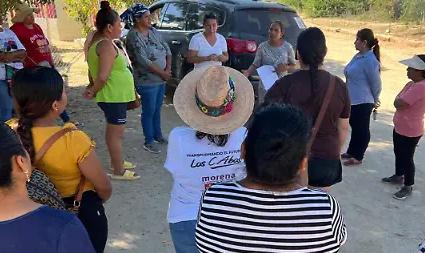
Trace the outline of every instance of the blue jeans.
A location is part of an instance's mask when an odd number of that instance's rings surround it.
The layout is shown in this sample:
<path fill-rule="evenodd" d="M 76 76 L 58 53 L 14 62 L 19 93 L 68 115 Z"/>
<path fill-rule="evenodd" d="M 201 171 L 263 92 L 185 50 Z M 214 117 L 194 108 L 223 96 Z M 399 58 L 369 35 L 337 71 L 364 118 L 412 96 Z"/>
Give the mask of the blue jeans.
<path fill-rule="evenodd" d="M 12 118 L 12 99 L 9 93 L 8 83 L 4 80 L 0 80 L 0 122 L 4 122 Z"/>
<path fill-rule="evenodd" d="M 196 224 L 197 220 L 191 220 L 175 223 L 169 223 L 170 231 L 174 246 L 177 253 L 197 253 L 199 252 L 196 246 L 195 235 Z"/>
<path fill-rule="evenodd" d="M 141 97 L 141 104 L 142 102 L 141 111 L 141 122 L 145 139 L 145 144 L 150 144 L 156 139 L 162 138 L 161 125 L 161 119 L 160 121 L 162 103 L 165 91 L 165 84 L 151 86 L 139 85 L 136 88 Z"/>

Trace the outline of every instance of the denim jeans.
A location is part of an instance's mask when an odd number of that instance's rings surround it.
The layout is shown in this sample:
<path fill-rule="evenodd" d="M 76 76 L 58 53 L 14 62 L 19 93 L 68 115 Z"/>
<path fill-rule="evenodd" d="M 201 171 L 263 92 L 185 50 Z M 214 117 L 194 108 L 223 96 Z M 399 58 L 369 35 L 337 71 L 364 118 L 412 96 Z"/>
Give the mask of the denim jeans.
<path fill-rule="evenodd" d="M 197 220 L 191 220 L 175 223 L 169 223 L 170 231 L 174 246 L 177 253 L 197 253 L 199 252 L 196 246 L 195 235 L 196 224 Z"/>
<path fill-rule="evenodd" d="M 12 118 L 12 99 L 10 95 L 9 94 L 8 83 L 4 80 L 0 80 L 0 122 L 4 122 Z"/>
<path fill-rule="evenodd" d="M 161 84 L 159 85 L 153 85 L 149 86 L 143 85 L 137 85 L 136 88 L 141 97 L 141 104 L 142 102 L 141 111 L 141 122 L 145 139 L 145 144 L 150 144 L 156 139 L 162 138 L 161 125 L 161 119 L 160 121 L 161 113 L 161 108 L 163 103 L 163 99 L 165 91 L 165 84 Z"/>

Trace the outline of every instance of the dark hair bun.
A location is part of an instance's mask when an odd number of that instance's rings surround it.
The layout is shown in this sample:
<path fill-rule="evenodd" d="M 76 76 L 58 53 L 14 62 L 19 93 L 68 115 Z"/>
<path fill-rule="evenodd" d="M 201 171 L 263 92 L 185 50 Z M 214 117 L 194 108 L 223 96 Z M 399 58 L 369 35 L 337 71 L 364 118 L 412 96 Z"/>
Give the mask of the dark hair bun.
<path fill-rule="evenodd" d="M 109 10 L 111 9 L 109 1 L 101 1 L 100 4 L 100 9 L 105 10 Z"/>

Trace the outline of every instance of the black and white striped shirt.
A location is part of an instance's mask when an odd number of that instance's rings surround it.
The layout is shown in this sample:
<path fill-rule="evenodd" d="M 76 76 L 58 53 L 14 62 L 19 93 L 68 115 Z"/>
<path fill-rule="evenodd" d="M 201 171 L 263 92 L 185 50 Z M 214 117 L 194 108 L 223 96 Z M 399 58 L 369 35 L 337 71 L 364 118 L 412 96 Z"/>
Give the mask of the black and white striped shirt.
<path fill-rule="evenodd" d="M 236 183 L 227 183 L 212 186 L 205 193 L 202 200 L 196 231 L 196 241 L 198 249 L 203 253 L 247 252 L 276 252 L 295 253 L 338 252 L 340 246 L 344 244 L 347 238 L 346 229 L 338 202 L 331 196 L 326 193 L 303 188 L 290 192 L 276 192 L 248 189 Z"/>

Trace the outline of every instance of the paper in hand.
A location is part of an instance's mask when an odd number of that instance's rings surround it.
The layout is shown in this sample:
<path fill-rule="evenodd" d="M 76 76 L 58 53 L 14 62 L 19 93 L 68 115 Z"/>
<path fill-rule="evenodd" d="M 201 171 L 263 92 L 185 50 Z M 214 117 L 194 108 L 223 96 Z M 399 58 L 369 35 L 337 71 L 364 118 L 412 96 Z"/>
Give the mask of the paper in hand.
<path fill-rule="evenodd" d="M 266 91 L 270 89 L 277 80 L 279 79 L 275 69 L 273 66 L 269 65 L 265 65 L 258 68 L 257 67 L 257 72 L 263 84 Z"/>

